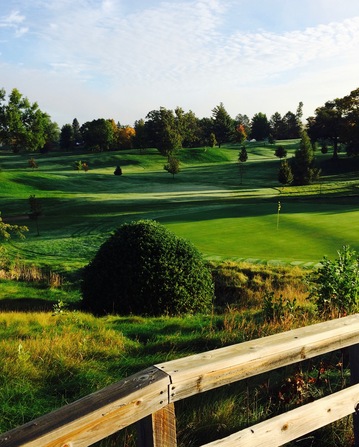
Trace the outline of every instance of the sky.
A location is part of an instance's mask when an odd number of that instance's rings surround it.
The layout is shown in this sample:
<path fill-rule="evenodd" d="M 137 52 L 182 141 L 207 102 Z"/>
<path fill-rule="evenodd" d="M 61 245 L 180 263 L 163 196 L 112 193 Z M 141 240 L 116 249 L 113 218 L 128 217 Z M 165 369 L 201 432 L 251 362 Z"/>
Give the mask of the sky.
<path fill-rule="evenodd" d="M 185 111 L 192 110 L 199 118 L 212 116 L 212 109 L 222 102 L 233 119 L 239 114 L 252 118 L 255 113 L 265 113 L 269 119 L 276 111 L 283 115 L 289 111 L 296 112 L 299 102 L 303 102 L 303 118 L 314 115 L 314 110 L 329 100 L 342 97 L 359 87 L 359 0 L 199 0 L 0 0 L 0 88 L 4 88 L 7 94 L 15 87 L 32 102 L 37 102 L 41 110 L 49 114 L 60 127 L 76 118 L 80 124 L 100 118 L 111 118 L 123 125 L 132 125 L 151 111 L 164 107 L 174 110 L 178 105 Z"/>

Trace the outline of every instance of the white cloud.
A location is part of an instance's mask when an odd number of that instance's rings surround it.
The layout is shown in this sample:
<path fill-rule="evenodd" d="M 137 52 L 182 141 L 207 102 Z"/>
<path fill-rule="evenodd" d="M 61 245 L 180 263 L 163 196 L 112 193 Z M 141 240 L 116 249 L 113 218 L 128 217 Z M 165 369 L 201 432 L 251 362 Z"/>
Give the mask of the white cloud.
<path fill-rule="evenodd" d="M 136 6 L 131 12 L 128 0 L 82 0 L 74 1 L 35 0 L 30 4 L 24 0 L 17 0 L 18 9 L 13 9 L 0 20 L 0 27 L 10 27 L 18 37 L 25 35 L 24 47 L 31 36 L 30 57 L 22 69 L 16 66 L 16 78 L 7 71 L 2 73 L 3 80 L 8 74 L 7 84 L 17 79 L 17 86 L 27 96 L 34 91 L 34 100 L 44 99 L 44 105 L 51 104 L 51 111 L 58 107 L 62 117 L 66 112 L 66 97 L 70 103 L 68 122 L 76 115 L 81 122 L 81 115 L 88 118 L 90 103 L 93 118 L 103 116 L 130 122 L 143 117 L 150 110 L 161 105 L 172 108 L 178 105 L 208 117 L 212 108 L 222 100 L 232 114 L 251 113 L 295 109 L 300 99 L 306 104 L 305 97 L 320 99 L 331 91 L 323 101 L 349 92 L 358 77 L 357 50 L 359 46 L 359 7 L 356 0 L 342 0 L 340 8 L 335 0 L 305 0 L 294 10 L 283 0 L 260 1 L 206 0 L 149 1 L 132 0 Z M 264 16 L 262 27 L 248 28 L 256 16 Z M 278 20 L 295 28 L 279 30 L 275 26 Z M 311 12 L 311 20 L 306 20 L 306 14 L 295 14 L 301 9 Z M 345 10 L 351 11 L 352 17 L 343 16 Z M 319 15 L 327 21 L 317 21 Z M 43 91 L 51 85 L 53 91 Z M 37 75 L 28 76 L 29 70 Z M 256 4 L 260 9 L 252 9 Z"/>

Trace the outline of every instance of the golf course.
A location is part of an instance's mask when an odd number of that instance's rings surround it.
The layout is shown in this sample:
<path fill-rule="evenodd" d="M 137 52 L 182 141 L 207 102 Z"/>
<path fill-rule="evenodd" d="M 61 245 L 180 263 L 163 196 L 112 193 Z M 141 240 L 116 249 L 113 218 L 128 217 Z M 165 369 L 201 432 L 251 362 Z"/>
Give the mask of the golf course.
<path fill-rule="evenodd" d="M 359 251 L 358 160 L 342 154 L 334 163 L 331 153 L 316 153 L 316 162 L 322 171 L 319 180 L 304 186 L 284 186 L 277 181 L 281 160 L 275 156 L 275 144 L 247 143 L 248 160 L 240 166 L 238 162 L 239 144 L 183 149 L 178 152 L 180 171 L 173 176 L 164 169 L 167 159 L 155 149 L 96 152 L 82 151 L 18 154 L 3 152 L 0 158 L 0 208 L 2 221 L 12 226 L 27 226 L 23 240 L 14 235 L 1 245 L 4 265 L 0 294 L 0 432 L 4 432 L 157 363 L 316 323 L 322 319 L 309 299 L 305 276 L 317 268 L 324 256 L 333 259 L 345 244 Z M 133 315 L 107 315 L 100 317 L 82 311 L 80 285 L 82 270 L 94 257 L 102 244 L 123 224 L 142 219 L 155 220 L 177 235 L 193 244 L 213 269 L 216 296 L 212 312 L 204 314 L 153 317 Z M 317 397 L 345 387 L 349 381 L 349 371 L 344 367 L 343 353 L 333 353 L 325 360 L 301 365 L 301 370 L 285 369 L 271 374 L 269 378 L 241 382 L 211 393 L 206 393 L 176 406 L 179 446 L 197 446 L 213 440 Z M 318 445 L 349 446 L 352 438 L 351 425 L 346 418 L 308 438 L 308 447 Z M 130 428 L 99 444 L 104 447 L 119 445 L 134 447 L 136 443 L 135 431 Z M 300 381 L 302 389 L 291 390 L 285 406 L 281 397 L 283 386 L 294 380 Z M 285 147 L 288 159 L 294 155 L 299 139 L 277 142 Z M 123 175 L 113 175 L 119 165 Z M 89 169 L 76 169 L 85 164 Z"/>
<path fill-rule="evenodd" d="M 102 242 L 122 223 L 145 218 L 158 221 L 180 236 L 190 241 L 199 249 L 206 259 L 277 263 L 307 266 L 315 265 L 324 256 L 333 257 L 344 244 L 359 249 L 358 228 L 359 217 L 358 196 L 359 187 L 355 163 L 344 155 L 334 174 L 329 154 L 316 154 L 323 172 L 320 180 L 314 184 L 300 187 L 281 185 L 278 181 L 279 159 L 274 156 L 275 145 L 251 142 L 248 146 L 248 157 L 240 177 L 238 161 L 238 145 L 215 148 L 182 149 L 179 154 L 180 172 L 173 177 L 162 168 L 167 160 L 154 149 L 95 153 L 53 153 L 35 156 L 37 169 L 28 168 L 28 154 L 15 155 L 11 154 L 1 156 L 1 189 L 0 208 L 3 220 L 28 226 L 29 230 L 24 241 L 13 240 L 11 250 L 17 251 L 28 260 L 66 270 L 81 267 L 90 260 Z M 29 209 L 28 199 L 33 194 L 41 208 L 41 214 L 36 221 L 28 219 Z M 288 159 L 294 153 L 297 141 L 280 141 L 288 151 Z M 88 172 L 75 171 L 74 164 L 80 160 L 89 164 Z M 117 165 L 122 167 L 122 176 L 112 175 Z"/>

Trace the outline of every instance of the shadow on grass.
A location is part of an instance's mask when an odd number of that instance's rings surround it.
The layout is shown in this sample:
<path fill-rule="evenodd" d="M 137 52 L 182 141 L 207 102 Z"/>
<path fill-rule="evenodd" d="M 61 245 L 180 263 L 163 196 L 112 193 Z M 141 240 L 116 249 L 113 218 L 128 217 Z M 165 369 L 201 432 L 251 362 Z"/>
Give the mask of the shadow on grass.
<path fill-rule="evenodd" d="M 7 298 L 0 300 L 0 311 L 7 312 L 48 312 L 53 310 L 55 304 L 58 302 L 49 300 L 32 298 L 19 298 L 13 299 Z"/>

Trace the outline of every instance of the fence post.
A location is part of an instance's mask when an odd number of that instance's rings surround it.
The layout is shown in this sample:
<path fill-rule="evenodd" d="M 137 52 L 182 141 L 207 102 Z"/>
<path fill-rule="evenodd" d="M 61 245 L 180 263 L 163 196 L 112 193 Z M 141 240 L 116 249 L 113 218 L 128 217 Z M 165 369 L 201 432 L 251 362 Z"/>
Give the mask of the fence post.
<path fill-rule="evenodd" d="M 351 385 L 359 383 L 359 344 L 358 344 L 349 347 L 350 372 L 351 381 Z M 354 442 L 354 447 L 359 447 L 359 401 L 355 407 L 355 411 L 353 415 L 353 427 L 355 443 Z"/>
<path fill-rule="evenodd" d="M 170 403 L 165 407 L 140 421 L 137 425 L 138 437 L 138 447 L 177 447 L 176 425 L 174 404 Z"/>

